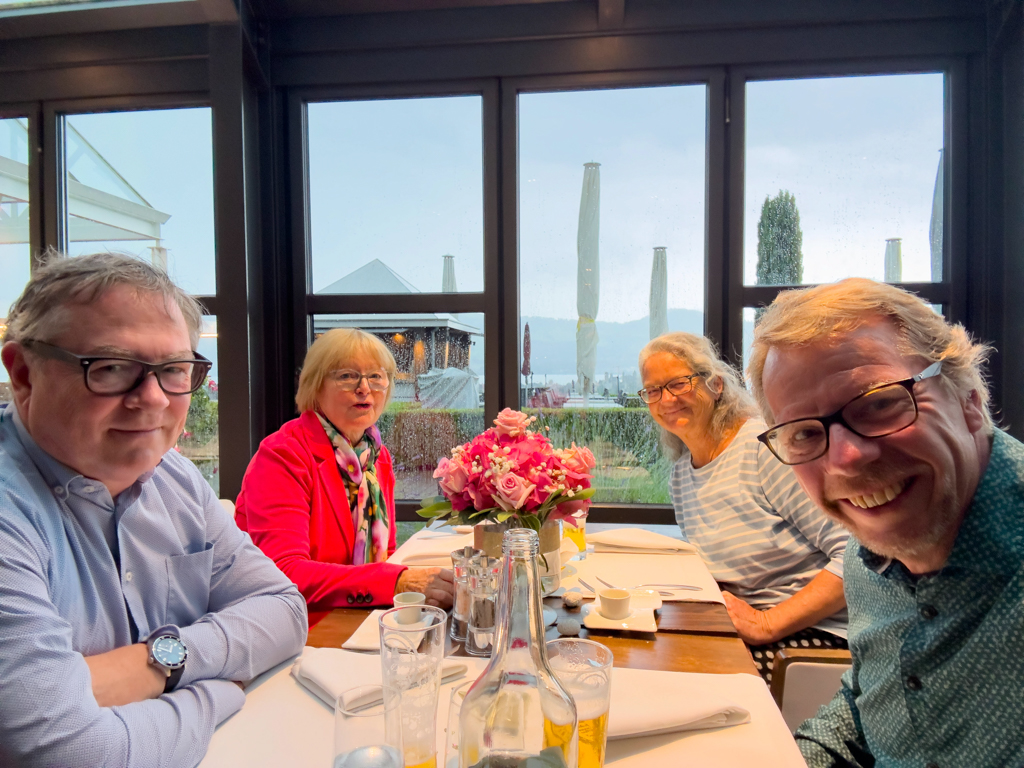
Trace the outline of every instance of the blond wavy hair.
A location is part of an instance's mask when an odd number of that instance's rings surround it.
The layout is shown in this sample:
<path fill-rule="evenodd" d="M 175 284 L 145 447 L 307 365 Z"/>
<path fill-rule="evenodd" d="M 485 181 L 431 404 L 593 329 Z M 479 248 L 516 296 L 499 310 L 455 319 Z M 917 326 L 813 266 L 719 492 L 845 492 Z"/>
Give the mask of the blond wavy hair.
<path fill-rule="evenodd" d="M 387 346 L 376 336 L 357 328 L 337 328 L 328 331 L 316 339 L 307 352 L 300 376 L 296 399 L 296 404 L 300 412 L 319 410 L 318 397 L 330 371 L 353 366 L 352 360 L 362 353 L 374 360 L 387 375 L 389 382 L 384 404 L 385 408 L 393 395 L 397 373 L 396 361 Z"/>
<path fill-rule="evenodd" d="M 747 372 L 755 399 L 766 422 L 772 426 L 776 421 L 764 395 L 763 373 L 767 355 L 773 347 L 801 346 L 849 334 L 875 319 L 884 318 L 896 326 L 900 353 L 918 357 L 930 362 L 942 361 L 942 378 L 962 398 L 968 398 L 973 390 L 979 394 L 987 433 L 994 429 L 989 404 L 990 396 L 983 369 L 991 350 L 989 346 L 975 341 L 962 325 L 949 323 L 916 295 L 891 285 L 864 278 L 849 278 L 835 283 L 782 292 L 766 310 L 755 328 Z"/>
<path fill-rule="evenodd" d="M 695 373 L 700 375 L 708 388 L 716 380 L 722 383 L 722 391 L 715 404 L 707 430 L 718 440 L 732 427 L 740 422 L 757 415 L 757 409 L 750 395 L 745 388 L 738 371 L 721 358 L 714 344 L 706 337 L 685 332 L 670 332 L 652 340 L 640 351 L 639 362 L 641 374 L 645 363 L 652 355 L 664 352 L 672 355 L 685 364 Z M 689 451 L 681 439 L 659 426 L 661 433 L 661 441 L 669 458 L 674 461 Z"/>

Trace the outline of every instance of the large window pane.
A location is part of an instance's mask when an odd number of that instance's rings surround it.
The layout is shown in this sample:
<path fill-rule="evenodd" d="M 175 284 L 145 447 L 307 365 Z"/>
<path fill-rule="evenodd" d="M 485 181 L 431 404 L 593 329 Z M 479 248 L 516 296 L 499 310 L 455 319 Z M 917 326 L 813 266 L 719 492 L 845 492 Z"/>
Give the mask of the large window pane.
<path fill-rule="evenodd" d="M 23 118 L 0 119 L 0 338 L 6 330 L 6 318 L 11 305 L 21 293 L 30 276 L 28 165 L 29 158 L 28 121 Z M 5 368 L 0 364 L 0 403 L 10 401 L 9 379 Z"/>
<path fill-rule="evenodd" d="M 926 74 L 751 82 L 746 86 L 746 124 L 744 261 L 746 285 L 768 285 L 828 282 L 854 275 L 892 282 L 942 281 L 942 163 L 944 143 L 944 75 Z"/>
<path fill-rule="evenodd" d="M 384 443 L 392 453 L 396 475 L 396 498 L 418 500 L 440 493 L 432 474 L 440 458 L 448 455 L 453 447 L 467 441 L 484 429 L 483 405 L 484 387 L 484 315 L 477 313 L 406 313 L 401 314 L 345 315 L 314 315 L 314 334 L 318 336 L 335 327 L 356 327 L 374 334 L 386 344 L 396 359 L 398 374 L 391 402 L 378 423 Z"/>
<path fill-rule="evenodd" d="M 164 267 L 177 284 L 196 296 L 216 294 L 211 109 L 198 108 L 69 115 L 65 120 L 69 254 L 73 256 L 107 250 L 126 252 Z"/>
<path fill-rule="evenodd" d="M 411 289 L 423 292 L 478 292 L 483 290 L 483 213 L 482 100 L 480 96 L 315 103 L 308 105 L 308 139 L 312 275 L 314 293 L 401 293 Z"/>
<path fill-rule="evenodd" d="M 706 85 L 524 94 L 519 96 L 520 274 L 521 387 L 523 404 L 539 413 L 556 444 L 587 444 L 598 460 L 595 482 L 597 501 L 667 503 L 667 463 L 660 455 L 656 428 L 635 393 L 641 387 L 636 357 L 651 336 L 673 329 L 704 333 Z M 593 375 L 586 384 L 577 377 L 577 347 L 591 343 L 576 334 L 590 324 L 596 331 Z"/>
<path fill-rule="evenodd" d="M 203 356 L 214 362 L 204 386 L 193 394 L 183 434 L 178 441 L 177 450 L 195 463 L 214 490 L 219 494 L 219 436 L 218 413 L 218 384 L 219 380 L 218 363 L 217 320 L 215 316 L 204 316 L 202 331 L 197 350 Z"/>

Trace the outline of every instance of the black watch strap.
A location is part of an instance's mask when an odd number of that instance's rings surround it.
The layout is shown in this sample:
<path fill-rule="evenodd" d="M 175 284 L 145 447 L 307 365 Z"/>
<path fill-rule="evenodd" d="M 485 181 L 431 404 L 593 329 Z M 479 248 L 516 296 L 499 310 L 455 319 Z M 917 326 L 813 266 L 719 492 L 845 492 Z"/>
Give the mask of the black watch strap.
<path fill-rule="evenodd" d="M 164 689 L 164 693 L 169 693 L 175 689 L 183 674 L 184 670 L 184 665 L 175 669 L 170 670 Z"/>

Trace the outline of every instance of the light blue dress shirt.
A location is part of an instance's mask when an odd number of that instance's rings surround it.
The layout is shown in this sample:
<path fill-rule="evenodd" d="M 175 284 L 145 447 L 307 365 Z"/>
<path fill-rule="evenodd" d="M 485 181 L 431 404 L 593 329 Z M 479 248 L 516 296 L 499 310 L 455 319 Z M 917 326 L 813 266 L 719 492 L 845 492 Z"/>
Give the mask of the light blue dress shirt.
<path fill-rule="evenodd" d="M 307 626 L 305 601 L 296 588 L 235 524 L 192 463 L 172 450 L 156 468 L 113 499 L 103 484 L 85 477 L 51 458 L 30 438 L 13 406 L 0 409 L 0 765 L 119 767 L 194 766 L 203 758 L 215 726 L 240 709 L 246 696 L 231 680 L 248 680 L 302 650 Z M 90 674 L 84 658 L 132 643 L 129 610 L 142 640 L 165 624 L 178 626 L 189 653 L 184 674 L 176 690 L 157 699 L 112 708 L 99 708 L 92 694 Z"/>

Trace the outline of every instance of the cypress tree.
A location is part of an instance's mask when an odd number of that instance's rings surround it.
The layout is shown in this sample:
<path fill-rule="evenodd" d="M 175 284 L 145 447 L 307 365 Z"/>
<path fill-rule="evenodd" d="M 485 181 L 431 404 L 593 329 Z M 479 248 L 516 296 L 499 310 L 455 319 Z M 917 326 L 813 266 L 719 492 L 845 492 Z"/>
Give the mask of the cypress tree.
<path fill-rule="evenodd" d="M 758 258 L 756 276 L 758 285 L 798 285 L 802 283 L 802 232 L 800 228 L 799 213 L 793 195 L 784 189 L 775 197 L 766 196 L 758 224 Z"/>

